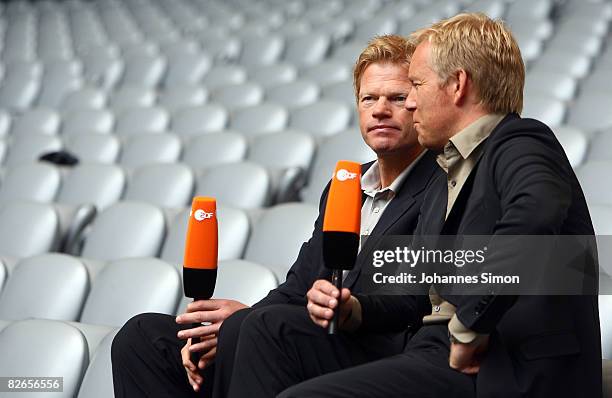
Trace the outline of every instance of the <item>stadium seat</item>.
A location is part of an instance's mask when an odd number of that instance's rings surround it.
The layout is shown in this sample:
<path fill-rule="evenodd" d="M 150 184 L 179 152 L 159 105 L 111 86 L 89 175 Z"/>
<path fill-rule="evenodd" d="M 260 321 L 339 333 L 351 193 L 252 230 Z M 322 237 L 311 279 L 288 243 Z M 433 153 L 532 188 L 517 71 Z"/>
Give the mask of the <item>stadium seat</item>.
<path fill-rule="evenodd" d="M 593 161 L 585 163 L 579 167 L 576 171 L 577 176 L 579 180 L 587 201 L 589 205 L 597 204 L 608 205 L 612 205 L 612 191 L 601 181 L 606 181 L 608 171 L 612 169 L 612 161 Z"/>
<path fill-rule="evenodd" d="M 599 311 L 601 327 L 602 351 L 602 356 L 604 359 L 611 360 L 612 358 L 612 295 L 599 295 Z"/>
<path fill-rule="evenodd" d="M 226 125 L 229 117 L 228 112 L 224 107 L 214 104 L 208 104 L 200 106 L 183 108 L 175 112 L 172 118 L 171 128 L 173 132 L 185 137 L 222 130 Z"/>
<path fill-rule="evenodd" d="M 301 78 L 311 80 L 322 86 L 328 85 L 344 81 L 348 81 L 352 78 L 350 64 L 347 64 L 335 61 L 325 61 L 308 67 L 303 69 L 300 75 Z"/>
<path fill-rule="evenodd" d="M 18 320 L 32 318 L 63 320 L 77 320 L 79 316 L 89 289 L 89 279 L 86 267 L 76 258 L 64 254 L 54 253 L 50 253 L 21 259 L 14 268 L 0 297 L 0 318 L 6 320 Z"/>
<path fill-rule="evenodd" d="M 123 201 L 115 204 L 100 213 L 96 218 L 89 233 L 85 237 L 81 257 L 101 261 L 111 261 L 124 258 L 139 257 L 154 257 L 158 255 L 165 232 L 165 222 L 163 213 L 159 208 L 151 204 L 140 202 Z"/>
<path fill-rule="evenodd" d="M 612 96 L 609 92 L 601 91 L 593 92 L 582 93 L 575 102 L 573 106 L 569 108 L 568 124 L 582 128 L 589 131 L 607 128 L 612 126 L 612 113 L 609 112 L 612 106 Z"/>
<path fill-rule="evenodd" d="M 77 398 L 105 398 L 114 396 L 111 359 L 111 348 L 112 342 L 116 334 L 116 330 L 107 334 L 97 347 L 97 349 L 92 356 L 80 386 Z"/>
<path fill-rule="evenodd" d="M 588 161 L 612 161 L 612 155 L 607 150 L 612 144 L 612 129 L 608 129 L 606 130 L 594 135 L 590 138 L 589 150 L 587 158 L 588 158 Z"/>
<path fill-rule="evenodd" d="M 80 162 L 89 163 L 102 163 L 111 164 L 115 162 L 119 156 L 121 145 L 119 140 L 114 134 L 86 133 L 79 133 L 64 138 L 64 145 L 66 150 L 76 156 Z"/>
<path fill-rule="evenodd" d="M 212 298 L 235 300 L 244 304 L 251 306 L 259 301 L 267 295 L 269 291 L 276 288 L 278 284 L 276 275 L 268 268 L 264 266 L 253 262 L 237 259 L 238 260 L 230 260 L 220 261 L 218 265 L 218 273 L 214 293 Z M 191 298 L 183 297 L 177 309 L 177 314 L 184 313 L 188 304 L 193 301 Z"/>
<path fill-rule="evenodd" d="M 258 104 L 262 101 L 264 94 L 263 88 L 255 83 L 243 83 L 241 84 L 233 84 L 225 86 L 219 86 L 212 91 L 211 92 L 211 101 L 224 106 L 230 111 L 236 109 L 250 106 L 254 106 Z"/>
<path fill-rule="evenodd" d="M 10 127 L 12 122 L 11 114 L 6 110 L 0 110 L 0 137 L 4 137 L 8 135 L 10 131 Z"/>
<path fill-rule="evenodd" d="M 394 15 L 378 15 L 369 19 L 367 24 L 358 24 L 355 29 L 353 37 L 355 39 L 363 41 L 368 41 L 375 37 L 389 34 L 393 34 L 397 31 L 398 25 Z"/>
<path fill-rule="evenodd" d="M 6 267 L 2 261 L 0 259 L 0 294 L 1 296 L 2 292 L 5 282 L 8 276 L 8 271 Z M 4 326 L 1 322 L 3 321 L 0 321 L 0 332 L 3 328 Z"/>
<path fill-rule="evenodd" d="M 273 87 L 278 84 L 291 82 L 297 78 L 297 69 L 294 65 L 286 63 L 277 63 L 269 65 L 265 65 L 257 67 L 249 67 L 249 80 L 258 84 L 265 88 Z"/>
<path fill-rule="evenodd" d="M 158 105 L 165 108 L 170 112 L 173 112 L 181 108 L 201 106 L 206 103 L 209 95 L 207 91 L 201 86 L 189 84 L 174 84 L 165 88 L 165 91 L 160 92 L 158 100 Z"/>
<path fill-rule="evenodd" d="M 319 87 L 315 82 L 306 80 L 295 80 L 290 82 L 278 84 L 266 90 L 266 100 L 270 102 L 281 104 L 289 108 L 294 107 L 299 107 L 312 104 L 318 100 L 321 91 Z"/>
<path fill-rule="evenodd" d="M 152 107 L 154 104 L 156 99 L 155 92 L 150 88 L 142 86 L 132 85 L 125 85 L 113 92 L 110 96 L 108 102 L 108 107 L 112 109 L 116 113 L 121 113 L 128 109 L 142 107 Z"/>
<path fill-rule="evenodd" d="M 44 134 L 29 134 L 12 137 L 14 138 L 9 148 L 5 162 L 7 166 L 14 166 L 25 163 L 31 163 L 38 160 L 41 155 L 51 152 L 59 151 L 62 147 L 62 143 L 60 137 Z"/>
<path fill-rule="evenodd" d="M 45 64 L 45 74 L 42 81 L 40 91 L 36 100 L 36 104 L 39 106 L 45 106 L 55 108 L 59 107 L 64 97 L 74 90 L 80 89 L 83 85 L 83 81 L 80 75 L 63 73 L 48 73 L 47 71 L 49 64 Z"/>
<path fill-rule="evenodd" d="M 578 129 L 566 125 L 562 126 L 559 126 L 553 129 L 555 135 L 561 144 L 568 158 L 572 167 L 575 168 L 582 164 L 585 158 L 589 145 L 589 141 L 585 133 Z"/>
<path fill-rule="evenodd" d="M 84 163 L 74 167 L 64 176 L 63 181 L 57 196 L 57 202 L 69 205 L 80 205 L 88 203 L 93 204 L 100 210 L 104 209 L 117 201 L 122 195 L 126 179 L 124 171 L 117 165 L 89 163 Z"/>
<path fill-rule="evenodd" d="M 61 392 L 49 393 L 59 397 L 75 397 L 89 359 L 86 340 L 79 330 L 63 322 L 46 320 L 25 320 L 9 324 L 0 334 L 0 351 L 4 354 L 0 360 L 0 374 L 7 375 L 26 375 L 30 377 L 59 377 L 63 379 Z M 23 396 L 38 396 L 41 392 L 35 392 L 31 394 L 22 393 Z M 41 331 L 44 335 L 44 343 L 41 342 Z"/>
<path fill-rule="evenodd" d="M 146 133 L 142 134 L 135 134 L 129 137 L 125 140 L 120 158 L 120 164 L 126 168 L 131 169 L 149 164 L 158 163 L 171 163 L 175 162 L 179 159 L 182 148 L 181 140 L 177 135 L 168 133 L 149 134 Z"/>
<path fill-rule="evenodd" d="M 525 97 L 529 97 L 533 95 L 548 95 L 563 101 L 568 101 L 574 98 L 577 87 L 577 80 L 568 74 L 539 70 L 541 71 L 530 72 L 526 74 L 525 89 Z"/>
<path fill-rule="evenodd" d="M 309 134 L 293 131 L 287 131 L 279 133 L 269 134 L 255 137 L 251 143 L 247 159 L 267 167 L 272 179 L 272 203 L 298 200 L 298 191 L 302 188 L 313 157 L 316 146 L 313 138 Z"/>
<path fill-rule="evenodd" d="M 353 88 L 352 81 L 348 80 L 343 81 L 339 81 L 339 82 L 326 85 L 322 90 L 322 99 L 328 100 L 341 101 L 352 107 L 355 107 L 356 103 L 355 93 Z"/>
<path fill-rule="evenodd" d="M 150 203 L 160 207 L 167 207 L 174 208 L 186 206 L 190 202 L 194 186 L 194 175 L 190 168 L 183 164 L 177 163 L 175 164 L 153 164 L 141 166 L 134 170 L 130 178 L 125 192 L 124 199 L 130 201 L 141 201 Z"/>
<path fill-rule="evenodd" d="M 250 66 L 270 65 L 275 63 L 279 58 L 283 51 L 285 44 L 283 37 L 275 35 L 266 35 L 264 36 L 251 36 L 244 39 L 242 43 L 242 50 L 238 60 L 241 65 Z"/>
<path fill-rule="evenodd" d="M 242 134 L 229 131 L 222 131 L 224 132 L 211 133 L 195 137 L 189 140 L 185 145 L 185 149 L 181 160 L 196 170 L 201 170 L 204 168 L 223 163 L 237 162 L 243 160 L 247 151 L 247 141 Z"/>
<path fill-rule="evenodd" d="M 537 71 L 540 73 L 545 73 L 546 71 L 557 72 L 571 75 L 576 78 L 583 78 L 588 74 L 592 61 L 588 55 L 577 53 L 568 53 L 563 49 L 551 49 L 543 52 L 541 56 L 535 62 L 532 71 Z"/>
<path fill-rule="evenodd" d="M 331 135 L 338 133 L 348 128 L 351 117 L 351 109 L 345 103 L 328 100 L 322 100 L 315 103 L 304 107 L 293 109 L 291 112 L 289 127 L 293 129 L 304 131 L 319 137 Z"/>
<path fill-rule="evenodd" d="M 48 203 L 53 201 L 57 193 L 61 183 L 61 174 L 57 167 L 51 164 L 44 162 L 37 162 L 35 163 L 25 163 L 12 167 L 6 171 L 0 189 L 0 204 L 3 204 L 15 201 L 31 201 Z"/>
<path fill-rule="evenodd" d="M 272 270 L 281 283 L 285 281 L 286 274 L 296 258 L 302 243 L 308 240 L 312 232 L 314 223 L 318 214 L 318 210 L 316 206 L 300 203 L 289 203 L 275 206 L 266 210 L 254 224 L 252 235 L 247 245 L 244 259 L 263 265 Z"/>
<path fill-rule="evenodd" d="M 291 38 L 287 43 L 287 47 L 284 56 L 284 60 L 297 66 L 300 67 L 312 66 L 323 61 L 329 50 L 331 42 L 330 38 L 327 34 L 320 32 L 316 33 L 311 33 L 301 36 Z"/>
<path fill-rule="evenodd" d="M 147 312 L 173 313 L 178 303 L 182 288 L 179 273 L 175 267 L 159 259 L 158 258 L 126 258 L 110 262 L 99 272 L 94 281 L 90 292 L 85 303 L 80 321 L 84 323 L 119 327 L 132 317 L 140 313 Z"/>
<path fill-rule="evenodd" d="M 202 83 L 210 90 L 226 85 L 235 84 L 241 84 L 246 82 L 247 78 L 247 73 L 244 67 L 236 65 L 228 65 L 224 66 L 213 66 L 205 75 L 202 79 Z"/>
<path fill-rule="evenodd" d="M 527 118 L 533 118 L 539 120 L 553 128 L 562 124 L 565 116 L 566 109 L 564 102 L 553 97 L 544 95 L 533 95 L 524 98 L 524 107 L 521 116 Z"/>
<path fill-rule="evenodd" d="M 100 51 L 92 51 L 88 54 L 83 55 L 81 59 L 84 66 L 84 78 L 89 85 L 101 86 L 105 91 L 114 88 L 121 78 L 125 67 L 125 62 L 114 53 L 114 48 L 105 46 L 107 53 Z"/>
<path fill-rule="evenodd" d="M 244 211 L 236 208 L 230 207 L 217 203 L 217 211 L 219 234 L 219 246 L 218 257 L 219 261 L 237 259 L 242 257 L 249 235 L 250 229 L 248 217 Z M 184 257 L 185 243 L 190 207 L 175 215 L 171 222 L 163 247 L 160 258 L 165 261 L 181 268 Z"/>
<path fill-rule="evenodd" d="M 82 109 L 80 110 L 74 110 L 63 115 L 63 121 L 61 133 L 66 136 L 80 134 L 96 133 L 103 134 L 110 133 L 114 126 L 115 120 L 113 113 L 107 110 L 99 109 Z"/>
<path fill-rule="evenodd" d="M 208 55 L 201 53 L 196 52 L 192 53 L 181 53 L 168 56 L 168 70 L 163 82 L 165 87 L 173 87 L 177 85 L 192 85 L 199 84 L 205 74 L 209 71 L 212 66 L 212 60 Z"/>
<path fill-rule="evenodd" d="M 364 142 L 357 127 L 353 130 L 340 133 L 320 143 L 313 163 L 308 181 L 308 184 L 302 192 L 302 198 L 305 202 L 313 204 L 318 204 L 323 189 L 328 182 L 338 160 L 345 159 L 365 163 L 375 159 L 375 154 Z"/>
<path fill-rule="evenodd" d="M 261 207 L 267 204 L 270 192 L 270 177 L 266 169 L 259 165 L 248 162 L 239 162 L 222 164 L 205 169 L 197 179 L 196 184 L 196 195 L 215 197 L 220 203 L 245 209 L 253 209 Z"/>
<path fill-rule="evenodd" d="M 164 109 L 160 107 L 139 107 L 124 110 L 118 117 L 115 129 L 115 133 L 120 136 L 127 136 L 135 134 L 150 133 L 160 133 L 166 130 L 169 124 L 170 118 L 168 112 Z"/>
<path fill-rule="evenodd" d="M 153 88 L 157 86 L 161 80 L 166 70 L 167 65 L 167 61 L 165 57 L 161 55 L 155 55 L 135 54 L 124 57 L 126 67 L 125 68 L 121 82 L 122 85 L 139 85 L 145 87 L 149 87 Z"/>
<path fill-rule="evenodd" d="M 284 106 L 270 103 L 262 103 L 262 104 L 241 109 L 234 112 L 230 121 L 230 128 L 246 135 L 250 136 L 281 131 L 286 127 L 289 116 L 287 109 Z"/>
<path fill-rule="evenodd" d="M 14 264 L 13 260 L 45 253 L 53 250 L 58 242 L 58 216 L 52 205 L 39 203 L 22 201 L 8 203 L 0 207 L 0 253 L 4 258 L 9 274 Z"/>
<path fill-rule="evenodd" d="M 69 93 L 62 99 L 60 107 L 63 112 L 66 112 L 84 109 L 102 109 L 106 104 L 107 98 L 105 92 L 94 87 L 83 87 Z"/>
<path fill-rule="evenodd" d="M 26 74 L 21 73 L 17 74 L 12 74 L 4 78 L 0 86 L 0 107 L 16 111 L 22 111 L 28 108 L 33 104 L 40 89 L 40 82 L 39 78 L 30 76 Z"/>
<path fill-rule="evenodd" d="M 15 136 L 30 134 L 44 134 L 53 135 L 57 133 L 61 122 L 60 115 L 55 111 L 53 109 L 40 107 L 41 108 L 31 108 L 25 111 L 12 122 L 11 134 Z"/>

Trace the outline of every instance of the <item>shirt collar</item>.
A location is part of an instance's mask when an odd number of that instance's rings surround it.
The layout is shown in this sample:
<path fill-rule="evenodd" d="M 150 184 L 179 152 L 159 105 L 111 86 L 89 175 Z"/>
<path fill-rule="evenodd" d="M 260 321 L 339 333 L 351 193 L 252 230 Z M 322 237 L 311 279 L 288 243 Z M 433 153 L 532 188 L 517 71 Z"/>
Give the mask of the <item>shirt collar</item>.
<path fill-rule="evenodd" d="M 427 150 L 425 150 L 401 172 L 390 185 L 383 189 L 381 189 L 380 167 L 377 159 L 366 172 L 362 175 L 361 180 L 362 189 L 367 195 L 372 196 L 378 192 L 383 192 L 389 190 L 396 194 L 398 192 L 407 176 L 417 163 L 424 155 Z"/>
<path fill-rule="evenodd" d="M 446 152 L 458 152 L 463 159 L 467 159 L 474 150 L 486 139 L 505 116 L 501 114 L 488 114 L 481 117 L 451 137 L 449 141 L 445 146 L 445 150 L 437 156 L 437 161 L 442 168 L 446 171 L 448 170 L 448 164 L 446 156 Z M 455 151 L 449 151 L 449 149 L 455 149 Z"/>

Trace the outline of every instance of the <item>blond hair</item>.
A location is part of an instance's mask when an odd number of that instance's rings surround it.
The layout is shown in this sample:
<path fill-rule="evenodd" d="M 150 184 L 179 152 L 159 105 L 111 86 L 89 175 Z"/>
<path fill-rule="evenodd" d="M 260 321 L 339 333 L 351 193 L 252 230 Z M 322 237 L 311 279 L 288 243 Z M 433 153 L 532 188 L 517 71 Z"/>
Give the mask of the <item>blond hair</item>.
<path fill-rule="evenodd" d="M 491 113 L 521 113 L 523 105 L 523 90 L 525 78 L 525 69 L 519 47 L 511 32 L 501 20 L 494 20 L 481 13 L 464 13 L 436 23 L 429 27 L 415 32 L 410 36 L 410 41 L 417 45 L 427 40 L 431 45 L 431 66 L 445 84 L 456 70 L 462 69 L 466 71 L 474 84 L 482 105 Z"/>
<path fill-rule="evenodd" d="M 384 35 L 376 37 L 369 42 L 367 47 L 363 50 L 356 62 L 353 73 L 353 83 L 356 100 L 358 101 L 361 79 L 367 67 L 375 63 L 388 63 L 400 65 L 408 70 L 411 57 L 416 46 L 405 38 L 398 35 Z"/>

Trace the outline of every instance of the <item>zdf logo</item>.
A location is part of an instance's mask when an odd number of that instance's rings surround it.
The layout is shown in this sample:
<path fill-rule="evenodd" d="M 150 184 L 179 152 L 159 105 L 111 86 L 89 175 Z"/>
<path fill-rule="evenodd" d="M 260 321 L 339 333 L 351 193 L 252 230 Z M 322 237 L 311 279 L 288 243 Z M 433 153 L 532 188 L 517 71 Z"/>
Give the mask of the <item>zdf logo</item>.
<path fill-rule="evenodd" d="M 358 173 L 352 173 L 348 171 L 345 169 L 341 169 L 336 172 L 336 177 L 338 181 L 345 181 L 347 180 L 356 178 L 357 174 Z"/>
<path fill-rule="evenodd" d="M 201 209 L 197 209 L 193 214 L 194 217 L 196 221 L 202 221 L 206 219 L 210 219 L 213 217 L 214 213 L 212 212 L 207 212 Z"/>

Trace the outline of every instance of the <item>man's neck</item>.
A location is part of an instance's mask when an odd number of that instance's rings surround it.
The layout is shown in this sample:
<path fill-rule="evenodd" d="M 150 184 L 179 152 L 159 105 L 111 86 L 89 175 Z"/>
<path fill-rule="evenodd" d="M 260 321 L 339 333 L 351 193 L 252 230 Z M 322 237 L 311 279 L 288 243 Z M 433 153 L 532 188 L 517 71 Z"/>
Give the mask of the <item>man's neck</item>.
<path fill-rule="evenodd" d="M 395 179 L 423 152 L 424 148 L 416 145 L 408 152 L 404 151 L 387 154 L 378 157 L 379 170 L 381 183 L 381 188 L 385 188 L 392 184 Z"/>

